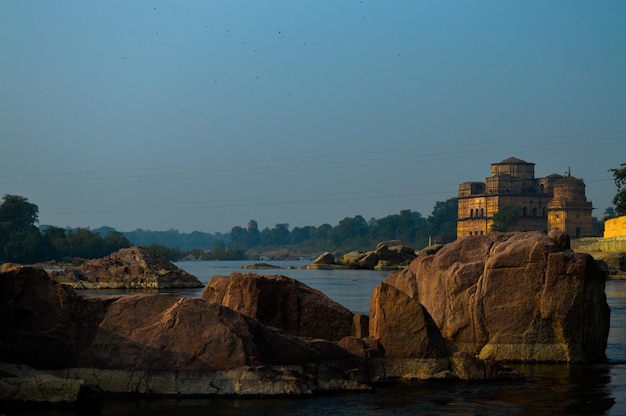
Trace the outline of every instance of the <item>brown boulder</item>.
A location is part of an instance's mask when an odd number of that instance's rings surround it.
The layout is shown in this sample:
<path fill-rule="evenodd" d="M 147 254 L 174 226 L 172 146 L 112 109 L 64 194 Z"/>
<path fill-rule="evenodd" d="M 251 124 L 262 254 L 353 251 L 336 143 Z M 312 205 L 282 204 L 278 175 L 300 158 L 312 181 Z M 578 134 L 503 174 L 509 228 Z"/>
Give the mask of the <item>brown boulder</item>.
<path fill-rule="evenodd" d="M 371 336 L 379 341 L 384 349 L 386 358 L 446 358 L 450 355 L 445 341 L 441 335 L 437 326 L 423 306 L 398 289 L 385 283 L 381 283 L 373 292 L 370 309 L 369 332 Z"/>
<path fill-rule="evenodd" d="M 604 362 L 609 322 L 609 311 L 604 292 L 605 275 L 591 256 L 566 249 L 568 239 L 562 235 L 553 235 L 558 242 L 544 234 L 528 232 L 465 237 L 445 246 L 434 255 L 418 257 L 405 271 L 392 274 L 386 282 L 395 286 L 425 306 L 444 336 L 462 349 L 486 359 L 518 361 Z"/>
<path fill-rule="evenodd" d="M 329 252 L 325 252 L 321 254 L 313 261 L 313 264 L 330 265 L 335 264 L 336 262 L 335 256 Z"/>
<path fill-rule="evenodd" d="M 273 365 L 314 362 L 319 360 L 318 354 L 302 342 L 270 328 L 263 327 L 259 323 L 223 306 L 198 299 L 180 299 L 157 295 L 123 296 L 110 305 L 96 336 L 82 358 L 79 366 L 101 368 L 158 371 L 178 371 L 191 372 L 232 369 L 244 366 Z"/>
<path fill-rule="evenodd" d="M 305 337 L 321 338 L 336 341 L 351 334 L 353 315 L 348 309 L 333 301 L 321 292 L 310 287 L 294 279 L 278 275 L 259 275 L 252 273 L 233 273 L 229 276 L 214 276 L 205 287 L 202 297 L 205 301 L 219 303 L 249 317 L 256 319 L 265 324 L 282 329 L 294 335 Z"/>
<path fill-rule="evenodd" d="M 395 264 L 403 263 L 407 263 L 416 258 L 415 250 L 409 247 L 405 246 L 403 242 L 398 240 L 393 240 L 388 242 L 378 243 L 375 253 L 379 261 Z"/>
<path fill-rule="evenodd" d="M 68 284 L 77 289 L 98 289 L 161 288 L 198 288 L 203 287 L 202 283 L 195 277 L 161 257 L 141 247 L 131 247 L 129 248 L 121 249 L 101 259 L 86 260 L 76 266 L 65 267 L 51 272 L 51 277 L 61 283 Z"/>
<path fill-rule="evenodd" d="M 71 287 L 53 282 L 44 270 L 28 267 L 22 267 L 0 275 L 0 360 L 16 360 L 38 368 L 62 368 L 74 363 L 95 337 L 99 324 L 106 312 L 106 308 L 116 298 L 106 298 L 102 297 L 86 298 L 77 296 Z"/>
<path fill-rule="evenodd" d="M 299 338 L 263 324 L 223 306 L 198 299 L 180 299 L 158 295 L 146 295 L 88 298 L 75 294 L 70 287 L 53 282 L 42 269 L 24 268 L 0 274 L 0 360 L 20 363 L 48 370 L 60 369 L 50 375 L 69 379 L 84 380 L 79 383 L 116 393 L 190 394 L 309 394 L 318 390 L 359 389 L 367 388 L 367 372 L 351 371 L 361 366 L 362 361 L 332 341 Z M 16 391 L 27 389 L 33 378 L 14 378 L 7 383 L 0 383 Z M 22 396 L 11 394 L 5 397 L 11 400 Z M 65 387 L 55 381 L 54 386 Z"/>

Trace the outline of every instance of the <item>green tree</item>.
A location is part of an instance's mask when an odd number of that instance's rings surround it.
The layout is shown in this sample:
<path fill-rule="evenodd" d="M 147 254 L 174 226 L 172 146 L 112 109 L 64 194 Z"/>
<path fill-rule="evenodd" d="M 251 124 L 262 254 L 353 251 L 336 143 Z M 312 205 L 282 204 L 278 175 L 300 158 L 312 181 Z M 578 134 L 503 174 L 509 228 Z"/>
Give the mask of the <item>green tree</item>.
<path fill-rule="evenodd" d="M 4 257 L 7 261 L 14 262 L 31 264 L 43 260 L 44 248 L 43 239 L 37 227 L 31 225 L 26 230 L 14 233 L 4 247 Z"/>
<path fill-rule="evenodd" d="M 452 241 L 456 238 L 457 221 L 458 211 L 458 200 L 456 197 L 443 201 L 437 201 L 430 216 L 428 218 L 428 230 L 429 236 L 435 237 L 436 236 L 441 237 L 445 242 Z"/>
<path fill-rule="evenodd" d="M 615 211 L 617 215 L 626 215 L 626 163 L 621 163 L 620 168 L 610 169 L 608 170 L 613 173 L 614 179 L 615 184 L 617 188 L 617 193 L 613 199 L 613 203 L 615 206 Z"/>
<path fill-rule="evenodd" d="M 493 217 L 493 223 L 491 227 L 492 231 L 500 231 L 505 232 L 511 227 L 515 225 L 521 216 L 522 208 L 518 206 L 511 206 L 507 205 L 500 208 L 497 213 Z"/>
<path fill-rule="evenodd" d="M 231 235 L 231 240 L 229 244 L 229 249 L 243 250 L 247 250 L 248 246 L 247 244 L 248 236 L 247 230 L 239 226 L 234 226 L 231 230 L 230 237 Z"/>
<path fill-rule="evenodd" d="M 408 210 L 401 210 L 399 214 L 390 215 L 380 219 L 371 219 L 369 223 L 369 236 L 370 244 L 374 245 L 379 242 L 398 239 L 409 245 L 421 245 L 424 239 L 422 235 L 424 230 L 427 225 L 427 221 L 422 216 L 419 212 Z"/>
<path fill-rule="evenodd" d="M 330 234 L 330 237 L 333 243 L 336 247 L 349 246 L 349 248 L 357 248 L 365 243 L 364 241 L 368 233 L 369 229 L 368 222 L 360 215 L 358 215 L 353 218 L 347 217 L 341 220 L 338 225 L 333 228 Z"/>
<path fill-rule="evenodd" d="M 79 228 L 74 230 L 70 230 L 67 234 L 67 238 L 69 250 L 69 254 L 73 257 L 78 257 L 86 259 L 92 259 L 101 257 L 105 255 L 103 248 L 102 238 L 96 233 L 91 232 L 88 228 Z"/>
<path fill-rule="evenodd" d="M 41 233 L 44 240 L 47 251 L 45 255 L 46 259 L 53 259 L 67 261 L 71 261 L 69 246 L 67 239 L 66 230 L 63 228 L 53 226 L 49 226 Z"/>
<path fill-rule="evenodd" d="M 21 196 L 4 194 L 2 203 L 0 203 L 0 232 L 6 236 L 9 237 L 15 233 L 27 231 L 29 227 L 38 224 L 38 209 L 37 205 L 28 202 L 27 198 Z"/>
<path fill-rule="evenodd" d="M 104 256 L 124 248 L 128 248 L 131 244 L 130 241 L 120 232 L 116 231 L 111 231 L 102 239 Z"/>
<path fill-rule="evenodd" d="M 32 262 L 35 253 L 41 254 L 41 247 L 34 247 L 35 239 L 33 228 L 39 233 L 35 226 L 38 222 L 38 209 L 37 205 L 28 202 L 27 198 L 16 195 L 5 194 L 0 205 L 0 255 L 4 260 L 19 262 Z M 37 241 L 41 243 L 40 237 Z"/>
<path fill-rule="evenodd" d="M 288 229 L 289 225 L 288 223 L 277 223 L 273 229 L 264 228 L 261 233 L 260 236 L 261 245 L 268 247 L 274 247 L 287 245 L 290 233 Z"/>
<path fill-rule="evenodd" d="M 170 261 L 176 261 L 182 257 L 181 250 L 176 247 L 167 247 L 163 245 L 154 243 L 153 244 L 146 246 L 145 249 L 152 253 L 160 256 Z"/>

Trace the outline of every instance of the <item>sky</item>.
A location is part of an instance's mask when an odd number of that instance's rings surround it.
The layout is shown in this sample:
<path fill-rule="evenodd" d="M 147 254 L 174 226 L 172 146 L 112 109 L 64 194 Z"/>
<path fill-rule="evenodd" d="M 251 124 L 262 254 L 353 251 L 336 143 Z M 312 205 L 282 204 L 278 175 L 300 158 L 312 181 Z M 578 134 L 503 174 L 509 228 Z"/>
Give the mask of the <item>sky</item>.
<path fill-rule="evenodd" d="M 113 227 L 122 232 L 136 229 L 225 232 L 256 219 L 260 229 L 286 223 L 292 228 L 337 223 L 345 217 L 381 218 L 408 209 L 430 216 L 436 202 L 455 197 L 461 182 L 486 180 L 492 164 L 513 156 L 535 164 L 536 177 L 569 172 L 583 180 L 596 217 L 601 217 L 617 192 L 610 169 L 626 163 L 626 1 L 424 1 L 320 0 L 86 1 L 2 0 L 0 6 L 0 194 L 22 195 L 39 207 L 39 223 L 64 227 Z"/>

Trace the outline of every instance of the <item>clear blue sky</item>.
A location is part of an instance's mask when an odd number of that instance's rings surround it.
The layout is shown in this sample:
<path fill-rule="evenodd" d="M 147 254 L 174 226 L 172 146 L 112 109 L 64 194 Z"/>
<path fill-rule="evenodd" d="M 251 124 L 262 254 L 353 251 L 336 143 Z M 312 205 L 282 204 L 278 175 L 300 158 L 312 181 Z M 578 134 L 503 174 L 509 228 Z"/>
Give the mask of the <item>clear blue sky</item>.
<path fill-rule="evenodd" d="M 225 232 L 254 218 L 262 228 L 289 222 L 289 227 L 338 223 L 344 217 L 380 218 L 410 208 L 428 217 L 435 203 L 456 196 L 459 182 L 484 180 L 490 173 L 490 164 L 514 156 L 536 164 L 536 176 L 567 172 L 584 179 L 599 218 L 616 194 L 610 170 L 626 162 L 626 1 L 291 1 L 47 1 L 3 0 L 0 4 L 0 194 L 20 194 L 39 206 L 40 224 L 94 228 L 105 225 L 124 231 L 137 229 Z"/>

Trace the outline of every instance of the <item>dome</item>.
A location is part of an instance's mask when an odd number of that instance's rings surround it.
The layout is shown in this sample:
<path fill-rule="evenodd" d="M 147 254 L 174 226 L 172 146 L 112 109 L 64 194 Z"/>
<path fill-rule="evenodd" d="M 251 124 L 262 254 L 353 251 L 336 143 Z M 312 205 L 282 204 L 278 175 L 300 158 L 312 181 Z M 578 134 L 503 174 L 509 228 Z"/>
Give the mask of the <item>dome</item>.
<path fill-rule="evenodd" d="M 506 159 L 505 159 L 500 162 L 500 164 L 525 164 L 529 163 L 525 161 L 514 157 L 510 157 Z"/>
<path fill-rule="evenodd" d="M 554 185 L 556 188 L 556 186 L 563 187 L 575 187 L 580 186 L 585 187 L 584 181 L 581 179 L 571 176 L 566 176 L 561 179 L 557 180 Z"/>

